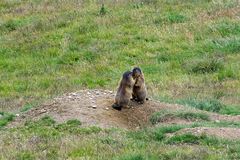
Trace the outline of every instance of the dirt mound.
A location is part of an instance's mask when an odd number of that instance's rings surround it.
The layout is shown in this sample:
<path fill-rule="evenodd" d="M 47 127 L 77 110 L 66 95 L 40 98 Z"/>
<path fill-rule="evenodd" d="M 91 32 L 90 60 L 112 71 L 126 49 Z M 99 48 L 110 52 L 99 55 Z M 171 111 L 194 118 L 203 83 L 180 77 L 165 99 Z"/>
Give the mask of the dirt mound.
<path fill-rule="evenodd" d="M 178 134 L 187 133 L 191 133 L 195 135 L 200 135 L 204 134 L 212 136 L 215 136 L 220 138 L 229 139 L 240 139 L 240 129 L 238 128 L 217 128 L 201 127 L 198 127 L 194 128 L 187 128 L 183 129 L 176 133 Z"/>
<path fill-rule="evenodd" d="M 178 106 L 166 104 L 151 100 L 148 101 L 144 104 L 139 104 L 135 102 L 131 102 L 130 108 L 119 111 L 112 109 L 111 105 L 114 103 L 114 92 L 107 90 L 83 90 L 78 92 L 70 93 L 66 94 L 60 97 L 55 98 L 51 101 L 32 109 L 26 113 L 17 117 L 15 121 L 10 126 L 14 126 L 27 120 L 32 119 L 36 120 L 46 115 L 53 117 L 57 122 L 61 123 L 71 119 L 77 119 L 81 121 L 84 126 L 94 125 L 106 128 L 111 127 L 117 127 L 129 129 L 137 128 L 142 127 L 148 125 L 149 121 L 149 116 L 154 112 L 160 109 L 168 108 L 169 109 L 178 108 Z"/>
<path fill-rule="evenodd" d="M 105 90 L 82 90 L 80 91 L 66 94 L 62 96 L 54 98 L 54 99 L 42 105 L 32 109 L 25 113 L 19 115 L 8 127 L 13 127 L 17 125 L 22 124 L 27 120 L 36 120 L 44 116 L 48 115 L 55 119 L 57 123 L 61 123 L 71 119 L 77 119 L 81 121 L 84 126 L 88 126 L 93 125 L 105 128 L 114 127 L 118 127 L 128 129 L 132 129 L 144 127 L 150 125 L 149 119 L 152 114 L 157 111 L 166 110 L 172 110 L 175 112 L 179 110 L 186 110 L 192 112 L 203 112 L 209 115 L 211 120 L 216 121 L 240 121 L 240 116 L 234 116 L 220 115 L 199 110 L 175 104 L 168 104 L 153 100 L 150 100 L 143 104 L 139 104 L 135 102 L 130 102 L 130 108 L 122 109 L 122 111 L 117 111 L 111 107 L 114 102 L 114 98 L 115 94 L 113 91 Z M 169 124 L 186 124 L 194 122 L 184 119 L 174 119 L 170 118 L 163 122 L 159 123 L 160 126 L 162 123 Z"/>

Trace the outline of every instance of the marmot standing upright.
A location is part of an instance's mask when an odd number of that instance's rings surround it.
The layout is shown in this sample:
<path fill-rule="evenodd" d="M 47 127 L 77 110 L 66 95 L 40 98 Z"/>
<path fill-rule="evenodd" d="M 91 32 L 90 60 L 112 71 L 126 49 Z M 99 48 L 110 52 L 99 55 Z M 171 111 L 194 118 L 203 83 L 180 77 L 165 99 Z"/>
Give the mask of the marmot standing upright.
<path fill-rule="evenodd" d="M 147 95 L 147 88 L 146 90 L 144 75 L 142 71 L 139 67 L 135 67 L 132 71 L 134 81 L 135 80 L 136 81 L 133 88 L 133 96 L 132 94 L 133 100 L 136 100 L 137 102 L 144 103 L 146 99 L 147 100 L 148 100 Z"/>
<path fill-rule="evenodd" d="M 121 110 L 123 107 L 127 107 L 132 96 L 133 92 L 133 87 L 135 83 L 135 80 L 133 79 L 132 72 L 128 71 L 126 71 L 123 75 L 118 88 L 117 93 L 115 97 L 115 102 L 112 106 L 113 108 L 117 110 Z"/>

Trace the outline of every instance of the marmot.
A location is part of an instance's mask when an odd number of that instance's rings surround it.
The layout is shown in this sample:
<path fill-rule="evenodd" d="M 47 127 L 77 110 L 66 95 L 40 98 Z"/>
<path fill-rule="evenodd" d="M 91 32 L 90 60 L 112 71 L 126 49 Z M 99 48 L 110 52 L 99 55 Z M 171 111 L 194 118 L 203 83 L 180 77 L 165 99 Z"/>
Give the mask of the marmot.
<path fill-rule="evenodd" d="M 145 84 L 144 74 L 143 73 L 139 67 L 135 67 L 132 71 L 134 81 L 135 80 L 136 81 L 133 88 L 133 96 L 132 94 L 133 100 L 137 100 L 136 101 L 143 104 L 146 101 L 144 100 L 148 100 L 147 96 L 147 92 Z"/>
<path fill-rule="evenodd" d="M 133 87 L 135 83 L 135 80 L 133 79 L 132 72 L 128 71 L 126 71 L 123 75 L 118 88 L 117 93 L 115 97 L 115 102 L 112 106 L 113 108 L 117 110 L 121 110 L 124 106 L 124 108 L 127 107 L 132 96 L 133 92 Z"/>

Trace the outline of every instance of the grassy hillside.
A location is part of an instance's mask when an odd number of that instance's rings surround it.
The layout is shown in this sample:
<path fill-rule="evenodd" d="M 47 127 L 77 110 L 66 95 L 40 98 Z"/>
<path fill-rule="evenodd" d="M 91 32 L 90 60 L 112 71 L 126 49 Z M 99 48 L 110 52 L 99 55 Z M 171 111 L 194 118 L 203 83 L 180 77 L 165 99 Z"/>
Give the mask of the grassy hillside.
<path fill-rule="evenodd" d="M 35 102 L 64 92 L 87 88 L 100 88 L 115 89 L 121 74 L 135 66 L 140 66 L 145 73 L 149 94 L 158 99 L 172 101 L 179 100 L 185 102 L 196 100 L 213 100 L 239 108 L 240 98 L 240 41 L 239 4 L 235 1 L 210 1 L 206 0 L 198 1 L 193 0 L 180 2 L 176 0 L 167 1 L 163 0 L 145 1 L 120 1 L 116 2 L 106 1 L 104 7 L 97 1 L 53 1 L 47 0 L 41 1 L 25 0 L 21 1 L 15 0 L 10 1 L 4 0 L 0 2 L 0 71 L 0 94 L 2 104 L 6 107 Z"/>
<path fill-rule="evenodd" d="M 20 127 L 2 130 L 1 128 L 14 119 L 16 113 L 24 112 L 48 99 L 67 92 L 88 88 L 99 88 L 115 90 L 118 82 L 123 72 L 137 66 L 141 67 L 145 75 L 149 95 L 157 100 L 191 106 L 203 110 L 224 114 L 239 115 L 240 111 L 240 5 L 238 0 L 123 0 L 114 1 L 80 0 L 0 0 L 0 7 L 0 159 L 82 159 L 119 159 L 123 160 L 162 159 L 240 159 L 240 153 L 239 140 L 225 140 L 205 135 L 198 136 L 189 134 L 177 135 L 171 137 L 167 136 L 183 128 L 190 128 L 198 126 L 223 127 L 231 127 L 240 128 L 239 122 L 211 122 L 205 114 L 186 113 L 156 113 L 151 120 L 153 124 L 170 115 L 174 117 L 190 119 L 199 119 L 204 121 L 189 125 L 173 125 L 161 126 L 135 131 L 127 131 L 119 129 L 102 129 L 97 127 L 81 128 L 81 122 L 74 120 L 59 125 L 50 117 L 45 117 L 37 122 L 30 121 Z"/>

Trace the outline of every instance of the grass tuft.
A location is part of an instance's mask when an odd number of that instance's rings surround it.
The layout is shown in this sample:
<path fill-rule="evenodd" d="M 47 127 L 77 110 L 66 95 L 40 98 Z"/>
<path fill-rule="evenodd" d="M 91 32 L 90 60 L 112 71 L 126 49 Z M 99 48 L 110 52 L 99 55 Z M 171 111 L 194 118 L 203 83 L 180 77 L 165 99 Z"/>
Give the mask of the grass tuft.
<path fill-rule="evenodd" d="M 226 106 L 217 100 L 215 99 L 205 100 L 201 100 L 201 101 L 191 98 L 186 99 L 178 100 L 178 102 L 179 104 L 188 105 L 196 108 L 202 110 L 215 112 L 219 112 L 226 107 Z"/>
<path fill-rule="evenodd" d="M 198 60 L 190 61 L 186 62 L 184 66 L 185 69 L 190 73 L 202 74 L 207 73 L 212 73 L 220 70 L 223 69 L 223 62 L 221 60 L 217 59 L 196 59 Z"/>
<path fill-rule="evenodd" d="M 0 112 L 0 129 L 5 126 L 10 122 L 14 120 L 15 116 L 15 115 L 8 113 L 4 112 Z"/>
<path fill-rule="evenodd" d="M 180 111 L 173 111 L 163 110 L 159 112 L 155 112 L 150 118 L 150 122 L 153 124 L 155 124 L 159 122 L 163 122 L 169 119 L 179 118 L 189 120 L 202 120 L 207 121 L 209 120 L 209 116 L 207 114 L 203 113 L 192 112 Z"/>

